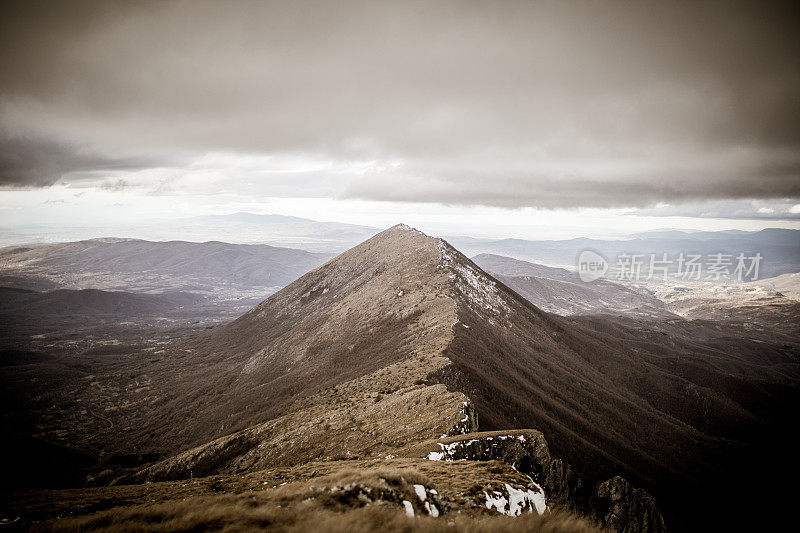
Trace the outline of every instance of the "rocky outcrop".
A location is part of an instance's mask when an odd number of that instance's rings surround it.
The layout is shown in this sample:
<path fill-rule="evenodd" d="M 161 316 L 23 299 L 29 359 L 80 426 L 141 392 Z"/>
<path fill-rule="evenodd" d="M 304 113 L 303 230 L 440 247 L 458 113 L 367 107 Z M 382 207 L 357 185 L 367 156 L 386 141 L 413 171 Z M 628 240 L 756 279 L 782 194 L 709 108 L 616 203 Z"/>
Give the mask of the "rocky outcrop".
<path fill-rule="evenodd" d="M 464 401 L 459 412 L 460 418 L 458 422 L 447 432 L 446 436 L 455 436 L 477 431 L 478 429 L 478 424 L 477 413 L 476 411 L 469 401 Z"/>
<path fill-rule="evenodd" d="M 438 492 L 421 484 L 411 484 L 400 478 L 402 482 L 394 485 L 387 484 L 383 478 L 379 484 L 351 483 L 329 487 L 314 487 L 308 498 L 312 499 L 318 499 L 326 497 L 330 500 L 335 501 L 336 505 L 346 508 L 374 504 L 387 504 L 402 507 L 408 516 L 425 516 L 438 517 L 449 509 L 447 503 L 440 499 Z"/>
<path fill-rule="evenodd" d="M 637 533 L 641 532 L 658 533 L 666 531 L 664 520 L 653 497 L 644 490 L 633 488 L 623 477 L 617 476 L 597 485 L 592 504 L 595 516 L 601 517 L 604 524 L 622 533 Z"/>
<path fill-rule="evenodd" d="M 528 475 L 536 482 L 547 484 L 551 476 L 551 460 L 546 440 L 541 432 L 533 430 L 473 433 L 440 440 L 436 443 L 439 449 L 428 453 L 427 458 L 431 460 L 444 460 L 448 461 L 467 460 L 483 461 L 498 460 L 508 463 L 515 469 Z"/>
<path fill-rule="evenodd" d="M 544 513 L 547 508 L 546 497 L 543 489 L 532 481 L 529 488 L 518 489 L 507 483 L 496 489 L 489 489 L 484 491 L 485 505 L 487 509 L 494 509 L 498 512 L 511 516 L 518 516 L 527 512 L 536 512 L 538 515 Z"/>
<path fill-rule="evenodd" d="M 550 499 L 553 503 L 568 504 L 582 499 L 582 495 L 585 491 L 584 481 L 577 475 L 569 464 L 560 459 L 551 459 L 550 464 L 550 474 L 546 482 L 550 495 Z"/>
<path fill-rule="evenodd" d="M 458 461 L 462 460 L 481 461 L 499 460 L 507 463 L 520 472 L 530 476 L 531 488 L 524 495 L 520 490 L 493 491 L 485 496 L 487 508 L 494 508 L 503 513 L 515 515 L 525 510 L 556 504 L 568 505 L 579 509 L 599 522 L 604 526 L 623 533 L 661 533 L 666 531 L 665 522 L 654 498 L 645 490 L 633 487 L 623 478 L 618 476 L 591 487 L 573 471 L 569 464 L 551 457 L 547 443 L 542 433 L 535 430 L 505 431 L 475 433 L 440 439 L 429 446 L 426 456 L 429 460 L 444 461 Z"/>

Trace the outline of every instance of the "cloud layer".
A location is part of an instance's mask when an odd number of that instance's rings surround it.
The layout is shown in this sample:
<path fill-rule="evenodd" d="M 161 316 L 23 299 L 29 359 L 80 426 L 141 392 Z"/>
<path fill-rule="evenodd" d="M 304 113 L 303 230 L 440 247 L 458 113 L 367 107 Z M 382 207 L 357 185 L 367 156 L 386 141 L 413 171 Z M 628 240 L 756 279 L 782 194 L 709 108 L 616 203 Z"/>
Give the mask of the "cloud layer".
<path fill-rule="evenodd" d="M 208 2 L 3 4 L 0 27 L 0 126 L 5 139 L 0 148 L 0 186 L 42 186 L 95 173 L 172 166 L 171 174 L 211 152 L 325 161 L 339 170 L 288 189 L 285 180 L 276 181 L 275 194 L 300 196 L 322 194 L 338 197 L 521 207 L 624 207 L 711 200 L 800 198 L 800 42 L 796 3 L 682 2 L 369 2 Z M 267 168 L 246 177 L 264 181 L 259 189 L 268 194 L 276 173 Z"/>

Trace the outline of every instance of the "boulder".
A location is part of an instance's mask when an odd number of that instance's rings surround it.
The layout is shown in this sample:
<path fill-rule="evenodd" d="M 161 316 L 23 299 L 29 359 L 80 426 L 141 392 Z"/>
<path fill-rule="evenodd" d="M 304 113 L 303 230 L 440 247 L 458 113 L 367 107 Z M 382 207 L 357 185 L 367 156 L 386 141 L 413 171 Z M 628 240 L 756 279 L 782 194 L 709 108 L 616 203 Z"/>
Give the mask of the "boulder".
<path fill-rule="evenodd" d="M 618 475 L 597 485 L 592 503 L 594 514 L 608 527 L 612 528 L 621 533 L 661 533 L 666 531 L 665 523 L 654 498 L 645 490 L 632 487 L 628 481 Z"/>

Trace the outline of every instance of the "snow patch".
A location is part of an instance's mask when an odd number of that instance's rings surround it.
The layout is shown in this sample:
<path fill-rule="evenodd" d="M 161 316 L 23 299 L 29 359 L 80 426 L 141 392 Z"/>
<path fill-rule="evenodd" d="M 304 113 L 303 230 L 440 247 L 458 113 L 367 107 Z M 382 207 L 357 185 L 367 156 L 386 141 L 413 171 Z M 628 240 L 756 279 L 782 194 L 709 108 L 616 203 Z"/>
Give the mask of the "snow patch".
<path fill-rule="evenodd" d="M 439 512 L 435 505 L 433 505 L 429 502 L 425 500 L 424 505 L 424 506 L 429 515 L 435 518 L 439 516 Z"/>
<path fill-rule="evenodd" d="M 506 496 L 500 491 L 484 492 L 486 500 L 485 504 L 487 509 L 495 509 L 499 512 L 511 516 L 518 516 L 526 511 L 530 512 L 535 511 L 541 515 L 547 508 L 545 495 L 543 489 L 538 485 L 534 483 L 534 489 L 523 490 L 517 489 L 506 483 L 505 488 Z"/>
<path fill-rule="evenodd" d="M 405 509 L 405 512 L 407 516 L 412 517 L 415 515 L 413 506 L 411 502 L 407 500 L 403 500 L 403 504 Z"/>
<path fill-rule="evenodd" d="M 488 492 L 484 492 L 486 500 L 485 504 L 487 509 L 495 508 L 497 511 L 505 514 L 507 502 L 500 492 L 494 490 L 492 496 Z"/>
<path fill-rule="evenodd" d="M 535 489 L 523 490 L 518 490 L 506 483 L 505 486 L 509 496 L 509 505 L 515 516 L 519 514 L 526 509 L 534 510 L 541 515 L 547 508 L 544 490 L 538 485 L 533 483 Z"/>
<path fill-rule="evenodd" d="M 443 460 L 445 456 L 445 452 L 438 452 L 432 451 L 427 455 L 427 459 L 433 461 L 439 461 Z"/>

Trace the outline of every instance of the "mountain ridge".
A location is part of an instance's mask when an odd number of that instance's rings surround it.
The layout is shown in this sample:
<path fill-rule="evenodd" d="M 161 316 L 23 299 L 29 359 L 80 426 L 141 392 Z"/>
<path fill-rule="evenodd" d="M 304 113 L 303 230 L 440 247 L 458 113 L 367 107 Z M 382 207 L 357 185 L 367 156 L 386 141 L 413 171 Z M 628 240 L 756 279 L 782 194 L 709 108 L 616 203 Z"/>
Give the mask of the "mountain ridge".
<path fill-rule="evenodd" d="M 658 322 L 608 317 L 562 317 L 544 312 L 479 267 L 446 242 L 400 224 L 331 259 L 274 294 L 235 321 L 172 344 L 144 359 L 119 357 L 113 370 L 117 384 L 100 400 L 106 408 L 82 438 L 89 451 L 164 458 L 119 481 L 141 481 L 209 475 L 235 476 L 255 470 L 299 467 L 316 462 L 381 461 L 425 442 L 435 446 L 447 435 L 474 435 L 486 431 L 538 430 L 546 436 L 554 455 L 570 463 L 588 487 L 621 474 L 635 485 L 651 489 L 673 524 L 705 527 L 709 508 L 721 513 L 739 476 L 764 484 L 770 476 L 754 468 L 767 442 L 791 442 L 780 431 L 797 401 L 796 345 L 790 337 L 741 336 L 715 323 L 677 319 Z M 72 380 L 76 387 L 93 387 L 94 381 Z M 429 451 L 407 459 L 424 461 Z M 772 457 L 784 457 L 782 450 L 773 450 Z M 118 379 L 123 368 L 130 378 Z"/>
<path fill-rule="evenodd" d="M 724 359 L 718 345 L 700 345 L 687 339 L 671 338 L 667 347 L 642 342 L 641 333 L 615 324 L 615 335 L 597 335 L 597 319 L 569 320 L 545 313 L 482 270 L 444 240 L 432 238 L 402 225 L 390 228 L 299 279 L 229 327 L 226 345 L 243 344 L 250 353 L 246 363 L 239 352 L 239 364 L 253 366 L 241 379 L 260 382 L 271 374 L 258 369 L 261 361 L 276 365 L 277 352 L 255 356 L 262 347 L 246 332 L 258 330 L 251 325 L 256 316 L 264 317 L 272 306 L 290 307 L 295 300 L 335 302 L 341 295 L 357 299 L 335 312 L 324 306 L 317 308 L 319 324 L 304 331 L 314 331 L 324 338 L 338 338 L 334 328 L 345 323 L 342 318 L 363 311 L 371 344 L 393 338 L 397 343 L 384 345 L 396 354 L 391 364 L 400 365 L 404 374 L 463 393 L 478 415 L 481 429 L 537 428 L 544 431 L 556 452 L 593 480 L 621 473 L 649 486 L 662 487 L 658 498 L 675 489 L 693 490 L 695 476 L 714 478 L 721 475 L 718 459 L 712 459 L 719 438 L 732 428 L 760 427 L 762 423 L 734 394 L 698 385 L 730 374 L 737 387 L 749 387 L 743 368 L 757 366 L 778 395 L 795 394 L 782 389 L 780 372 L 765 365 L 771 360 L 786 360 L 778 348 L 766 355 L 756 342 L 745 344 L 746 355 L 739 360 L 740 370 Z M 435 340 L 427 363 L 402 366 L 402 338 L 418 338 L 424 343 L 423 329 Z M 408 322 L 394 322 L 387 332 L 373 327 L 374 316 L 403 316 Z M 419 296 L 421 302 L 447 302 L 412 315 L 416 308 L 396 305 Z M 694 369 L 695 376 L 677 375 L 672 366 L 688 359 L 703 363 Z M 332 342 L 313 351 L 315 356 L 350 357 Z M 700 398 L 710 415 L 698 410 L 698 401 L 685 393 L 687 389 Z M 352 283 L 353 260 L 359 267 L 360 282 Z M 360 378 L 369 382 L 375 377 L 364 368 Z M 356 296 L 366 285 L 379 292 Z M 447 432 L 446 423 L 438 422 L 437 431 Z M 308 341 L 299 341 L 299 346 L 311 347 Z M 652 432 L 663 435 L 654 442 Z M 678 502 L 667 500 L 672 510 Z M 409 264 L 420 268 L 408 272 Z M 293 356 L 300 365 L 304 357 Z M 361 453 L 376 451 L 368 446 Z M 391 379 L 402 379 L 396 372 Z"/>

